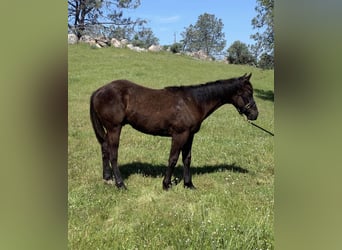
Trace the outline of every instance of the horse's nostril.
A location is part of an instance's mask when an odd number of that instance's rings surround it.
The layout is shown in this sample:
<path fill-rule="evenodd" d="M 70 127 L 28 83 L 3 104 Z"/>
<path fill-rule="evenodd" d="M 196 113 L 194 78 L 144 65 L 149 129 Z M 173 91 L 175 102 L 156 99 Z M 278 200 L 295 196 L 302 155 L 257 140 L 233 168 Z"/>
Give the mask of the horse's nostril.
<path fill-rule="evenodd" d="M 258 113 L 256 113 L 251 115 L 247 118 L 250 120 L 256 120 L 258 116 Z"/>

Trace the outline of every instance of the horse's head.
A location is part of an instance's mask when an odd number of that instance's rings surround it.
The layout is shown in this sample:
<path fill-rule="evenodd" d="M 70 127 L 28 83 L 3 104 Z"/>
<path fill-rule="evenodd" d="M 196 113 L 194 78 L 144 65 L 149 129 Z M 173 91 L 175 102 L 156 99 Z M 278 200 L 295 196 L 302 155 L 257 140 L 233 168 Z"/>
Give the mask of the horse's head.
<path fill-rule="evenodd" d="M 248 75 L 246 74 L 238 78 L 239 83 L 238 84 L 238 89 L 236 93 L 232 98 L 233 102 L 232 103 L 236 108 L 241 115 L 244 114 L 247 118 L 249 120 L 256 120 L 258 116 L 258 110 L 255 102 L 253 96 L 253 88 L 249 80 L 250 80 L 252 74 L 251 73 Z"/>

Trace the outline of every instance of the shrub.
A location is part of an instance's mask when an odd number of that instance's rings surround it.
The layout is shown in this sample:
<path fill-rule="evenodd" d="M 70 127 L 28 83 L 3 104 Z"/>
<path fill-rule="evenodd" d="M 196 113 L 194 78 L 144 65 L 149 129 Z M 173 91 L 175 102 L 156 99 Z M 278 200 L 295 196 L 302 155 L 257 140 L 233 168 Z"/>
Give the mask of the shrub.
<path fill-rule="evenodd" d="M 180 53 L 182 49 L 182 44 L 180 43 L 174 43 L 171 47 L 170 49 L 172 53 Z"/>

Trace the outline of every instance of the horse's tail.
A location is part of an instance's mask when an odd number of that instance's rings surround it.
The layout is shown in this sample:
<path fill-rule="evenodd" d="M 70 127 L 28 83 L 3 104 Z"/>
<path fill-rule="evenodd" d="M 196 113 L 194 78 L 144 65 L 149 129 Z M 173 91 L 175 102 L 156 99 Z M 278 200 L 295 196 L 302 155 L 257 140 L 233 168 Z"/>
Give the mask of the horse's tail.
<path fill-rule="evenodd" d="M 94 97 L 96 92 L 95 92 L 91 95 L 90 102 L 90 116 L 93 128 L 97 139 L 100 144 L 102 144 L 105 140 L 106 133 L 102 124 L 94 108 Z"/>

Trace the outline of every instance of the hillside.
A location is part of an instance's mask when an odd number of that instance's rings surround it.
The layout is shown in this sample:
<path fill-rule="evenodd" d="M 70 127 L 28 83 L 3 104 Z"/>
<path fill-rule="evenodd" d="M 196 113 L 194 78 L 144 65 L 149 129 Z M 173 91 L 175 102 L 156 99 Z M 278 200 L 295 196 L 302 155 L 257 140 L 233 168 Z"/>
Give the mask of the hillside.
<path fill-rule="evenodd" d="M 274 249 L 273 217 L 274 213 L 274 171 L 273 138 L 267 134 L 245 122 L 232 105 L 225 105 L 215 112 L 202 124 L 202 128 L 195 136 L 192 152 L 192 169 L 195 191 L 184 189 L 182 184 L 175 186 L 168 192 L 162 190 L 162 177 L 166 167 L 170 148 L 170 139 L 145 135 L 127 126 L 122 130 L 119 152 L 119 166 L 125 179 L 128 190 L 123 192 L 102 183 L 102 168 L 100 147 L 92 130 L 89 115 L 89 99 L 92 92 L 99 87 L 115 79 L 127 79 L 151 88 L 161 88 L 172 85 L 187 85 L 234 77 L 251 72 L 256 101 L 260 113 L 256 123 L 274 132 L 273 71 L 263 71 L 253 67 L 203 61 L 184 56 L 163 52 L 138 53 L 127 49 L 93 49 L 86 45 L 81 44 L 69 46 L 68 119 L 69 123 L 68 146 L 68 211 L 69 219 L 68 236 L 70 249 L 232 249 Z M 181 159 L 175 176 L 181 179 L 182 171 Z"/>

